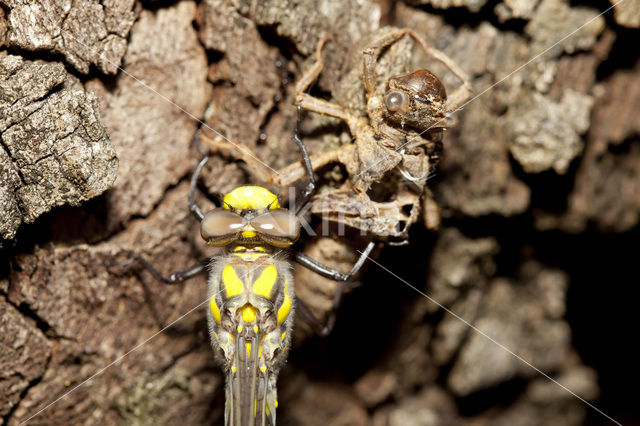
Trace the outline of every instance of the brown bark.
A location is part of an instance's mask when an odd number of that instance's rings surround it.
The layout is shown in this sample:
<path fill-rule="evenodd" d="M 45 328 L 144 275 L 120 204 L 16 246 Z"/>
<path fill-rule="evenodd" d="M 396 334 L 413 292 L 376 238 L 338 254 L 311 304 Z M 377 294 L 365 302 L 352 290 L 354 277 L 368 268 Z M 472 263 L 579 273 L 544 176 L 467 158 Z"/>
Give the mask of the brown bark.
<path fill-rule="evenodd" d="M 579 425 L 588 420 L 605 423 L 598 413 L 527 365 L 524 360 L 610 414 L 634 419 L 630 406 L 600 398 L 602 385 L 625 379 L 596 363 L 579 338 L 584 327 L 568 313 L 579 281 L 589 271 L 606 272 L 608 265 L 581 265 L 577 253 L 610 238 L 633 239 L 640 219 L 640 62 L 637 44 L 636 0 L 628 0 L 604 18 L 591 2 L 446 0 L 390 1 L 221 1 L 0 1 L 0 424 L 14 425 L 32 417 L 36 424 L 221 424 L 224 411 L 224 378 L 213 357 L 206 326 L 206 278 L 201 275 L 180 285 L 163 285 L 141 268 L 106 267 L 137 253 L 167 275 L 214 254 L 200 239 L 197 221 L 186 208 L 190 175 L 200 157 L 191 143 L 199 120 L 226 137 L 245 146 L 275 170 L 300 160 L 291 138 L 296 124 L 293 83 L 314 61 L 315 44 L 323 36 L 332 37 L 323 52 L 326 67 L 311 91 L 365 116 L 366 104 L 362 82 L 362 47 L 379 32 L 380 22 L 413 29 L 431 45 L 445 52 L 470 76 L 476 97 L 457 114 L 460 125 L 444 133 L 444 153 L 437 178 L 427 182 L 434 198 L 423 198 L 427 224 L 442 222 L 439 231 L 427 231 L 421 222 L 414 225 L 409 246 L 378 249 L 373 257 L 407 283 L 371 264 L 358 280 L 364 285 L 348 294 L 331 337 L 320 340 L 298 314 L 291 355 L 279 378 L 279 424 L 410 425 Z M 408 37 L 386 49 L 379 59 L 379 91 L 390 75 L 426 67 L 437 75 L 449 92 L 460 83 L 440 64 L 428 59 Z M 214 196 L 246 183 L 253 177 L 247 165 L 216 154 L 205 168 L 197 199 L 204 211 L 212 207 Z M 303 238 L 298 247 L 318 260 L 346 271 L 365 241 L 359 237 Z M 352 135 L 340 121 L 307 112 L 300 128 L 310 152 L 328 151 L 350 143 Z M 337 284 L 295 266 L 296 295 L 320 319 L 328 316 Z M 346 170 L 332 165 L 318 173 L 321 191 L 345 182 Z M 592 22 L 524 67 L 519 67 L 592 18 Z M 607 327 L 615 309 L 601 304 L 594 311 Z M 629 364 L 630 378 L 638 371 Z"/>

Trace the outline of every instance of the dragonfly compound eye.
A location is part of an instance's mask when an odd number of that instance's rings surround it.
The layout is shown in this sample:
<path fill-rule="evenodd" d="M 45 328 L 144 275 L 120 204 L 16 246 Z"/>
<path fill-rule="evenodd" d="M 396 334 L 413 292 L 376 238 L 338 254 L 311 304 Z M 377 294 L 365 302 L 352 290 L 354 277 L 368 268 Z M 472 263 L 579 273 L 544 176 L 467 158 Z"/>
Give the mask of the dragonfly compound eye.
<path fill-rule="evenodd" d="M 388 111 L 392 112 L 396 112 L 406 108 L 407 104 L 408 104 L 407 100 L 407 96 L 401 91 L 397 90 L 389 90 L 386 94 L 384 98 L 385 105 Z"/>
<path fill-rule="evenodd" d="M 201 222 L 200 230 L 202 238 L 211 245 L 218 246 L 222 246 L 228 244 L 236 239 L 237 235 L 248 222 L 242 216 L 224 209 L 219 208 L 209 211 L 204 217 Z"/>
<path fill-rule="evenodd" d="M 297 240 L 300 234 L 300 224 L 298 218 L 287 209 L 277 209 L 254 218 L 250 223 L 256 231 L 261 234 L 262 239 L 269 244 L 279 247 L 287 247 Z"/>

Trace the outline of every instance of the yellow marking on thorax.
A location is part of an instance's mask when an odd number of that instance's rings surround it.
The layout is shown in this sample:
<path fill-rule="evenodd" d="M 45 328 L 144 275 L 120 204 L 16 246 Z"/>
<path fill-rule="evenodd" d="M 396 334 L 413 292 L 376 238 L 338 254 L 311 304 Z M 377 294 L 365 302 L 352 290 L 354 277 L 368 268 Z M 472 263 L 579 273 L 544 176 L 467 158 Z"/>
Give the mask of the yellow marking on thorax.
<path fill-rule="evenodd" d="M 240 252 L 249 251 L 256 252 L 254 251 L 261 252 L 265 252 L 269 251 L 264 247 L 260 246 L 253 246 L 249 248 L 246 248 L 248 247 L 242 245 L 238 245 L 233 248 L 233 252 Z"/>
<path fill-rule="evenodd" d="M 226 265 L 223 270 L 222 275 L 222 281 L 225 287 L 226 292 L 226 296 L 229 298 L 242 293 L 244 289 L 243 283 L 239 278 L 234 268 L 230 265 Z"/>
<path fill-rule="evenodd" d="M 254 282 L 252 288 L 253 293 L 269 298 L 271 294 L 274 285 L 277 279 L 278 273 L 276 268 L 272 265 L 267 265 L 263 270 L 261 274 Z"/>
<path fill-rule="evenodd" d="M 272 193 L 268 190 L 259 186 L 243 186 L 235 189 L 225 196 L 223 200 L 223 205 L 225 209 L 229 209 L 230 207 L 237 210 L 246 210 L 244 209 L 259 210 L 268 208 L 271 210 L 280 208 L 277 196 Z"/>
<path fill-rule="evenodd" d="M 237 253 L 233 253 L 234 256 L 237 256 L 246 261 L 252 261 L 257 259 L 269 255 L 266 253 L 246 252 L 239 252 Z"/>
<path fill-rule="evenodd" d="M 252 261 L 262 257 L 268 255 L 268 251 L 265 247 L 259 246 L 253 246 L 247 247 L 243 245 L 238 245 L 232 249 L 232 254 L 239 257 L 243 260 L 248 261 Z"/>
<path fill-rule="evenodd" d="M 279 309 L 278 308 L 277 317 L 278 323 L 281 324 L 285 321 L 290 311 L 292 303 L 288 293 L 288 280 L 285 279 L 284 298 L 283 302 Z"/>
<path fill-rule="evenodd" d="M 248 359 L 250 357 L 252 344 L 250 343 L 246 343 L 246 353 Z"/>
<path fill-rule="evenodd" d="M 245 322 L 249 323 L 253 322 L 256 318 L 256 314 L 257 310 L 254 306 L 246 304 L 242 309 L 242 318 Z"/>
<path fill-rule="evenodd" d="M 215 300 L 215 296 L 211 298 L 210 303 L 210 309 L 214 319 L 219 324 L 221 320 L 221 316 L 220 311 L 217 305 Z"/>
<path fill-rule="evenodd" d="M 254 231 L 250 230 L 246 230 L 241 233 L 241 235 L 245 238 L 252 238 L 256 236 L 258 234 Z"/>

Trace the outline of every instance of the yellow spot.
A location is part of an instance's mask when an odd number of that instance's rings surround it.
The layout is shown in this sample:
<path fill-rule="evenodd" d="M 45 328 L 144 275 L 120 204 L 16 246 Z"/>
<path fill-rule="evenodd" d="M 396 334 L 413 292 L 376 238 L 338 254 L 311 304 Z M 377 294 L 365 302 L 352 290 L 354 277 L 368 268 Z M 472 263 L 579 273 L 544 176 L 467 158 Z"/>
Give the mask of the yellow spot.
<path fill-rule="evenodd" d="M 286 319 L 290 311 L 291 307 L 291 300 L 288 294 L 288 280 L 285 280 L 284 299 L 277 313 L 277 319 L 279 324 L 282 324 Z"/>
<path fill-rule="evenodd" d="M 273 265 L 269 265 L 263 269 L 261 274 L 254 282 L 252 287 L 253 293 L 266 297 L 270 297 L 272 290 L 277 278 L 278 274 L 277 270 Z"/>
<path fill-rule="evenodd" d="M 242 309 L 242 317 L 244 321 L 248 323 L 253 322 L 256 318 L 256 313 L 257 309 L 251 305 L 245 305 Z"/>
<path fill-rule="evenodd" d="M 246 343 L 246 353 L 247 357 L 250 357 L 252 344 L 250 343 Z"/>
<path fill-rule="evenodd" d="M 252 209 L 257 210 L 268 208 L 271 210 L 280 208 L 277 196 L 266 189 L 258 186 L 243 186 L 235 189 L 225 196 L 223 200 L 223 207 L 228 210 L 231 208 L 238 210 Z"/>
<path fill-rule="evenodd" d="M 237 369 L 237 368 L 236 366 L 232 366 L 231 369 L 232 373 L 235 373 Z"/>
<path fill-rule="evenodd" d="M 214 319 L 218 324 L 221 320 L 221 316 L 220 311 L 216 303 L 215 298 L 216 297 L 212 297 L 210 301 L 210 308 L 212 315 Z"/>
<path fill-rule="evenodd" d="M 241 235 L 246 238 L 252 238 L 256 236 L 257 235 L 255 231 L 249 230 L 244 230 Z"/>
<path fill-rule="evenodd" d="M 265 373 L 264 372 L 266 371 L 266 367 L 265 366 L 261 366 L 260 368 L 261 372 Z"/>
<path fill-rule="evenodd" d="M 260 246 L 256 246 L 252 247 L 249 250 L 246 246 L 240 245 L 233 247 L 233 251 L 234 253 L 238 253 L 249 252 L 244 254 L 246 254 L 257 255 L 258 254 L 253 252 L 257 252 L 264 253 L 268 251 L 265 247 Z"/>
<path fill-rule="evenodd" d="M 286 332 L 283 332 L 281 336 L 281 340 L 284 341 L 286 337 Z"/>
<path fill-rule="evenodd" d="M 215 332 L 213 333 L 215 338 L 218 339 L 218 334 Z"/>
<path fill-rule="evenodd" d="M 262 345 L 259 345 L 258 357 L 261 358 L 262 356 Z"/>
<path fill-rule="evenodd" d="M 238 256 L 242 259 L 248 261 L 252 261 L 256 259 L 268 255 L 265 253 L 259 253 L 248 251 L 244 251 L 246 252 L 242 252 L 234 253 L 234 255 Z"/>
<path fill-rule="evenodd" d="M 230 265 L 226 265 L 223 271 L 222 276 L 222 280 L 225 287 L 227 297 L 232 297 L 239 294 L 243 292 L 244 288 L 242 281 L 239 278 L 234 268 Z"/>
<path fill-rule="evenodd" d="M 275 400 L 275 408 L 279 408 L 278 407 L 279 403 L 278 405 L 278 400 Z"/>
<path fill-rule="evenodd" d="M 257 334 L 259 331 L 259 329 L 257 325 L 256 324 L 253 328 L 253 331 Z"/>
<path fill-rule="evenodd" d="M 68 380 L 67 379 L 64 383 L 65 388 L 66 387 L 69 387 L 71 384 L 72 383 Z"/>
<path fill-rule="evenodd" d="M 238 325 L 237 328 L 237 332 L 240 333 L 242 332 L 243 327 L 240 325 Z"/>

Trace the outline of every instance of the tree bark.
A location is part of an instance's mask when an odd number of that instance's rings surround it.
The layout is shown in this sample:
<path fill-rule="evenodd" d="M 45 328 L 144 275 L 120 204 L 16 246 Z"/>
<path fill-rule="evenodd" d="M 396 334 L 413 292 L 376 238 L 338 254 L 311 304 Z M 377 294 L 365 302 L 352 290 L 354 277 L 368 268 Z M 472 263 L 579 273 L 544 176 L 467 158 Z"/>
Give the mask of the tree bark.
<path fill-rule="evenodd" d="M 608 420 L 551 379 L 620 421 L 640 420 L 620 384 L 640 376 L 626 345 L 635 336 L 619 324 L 631 321 L 638 274 L 624 242 L 637 242 L 640 207 L 640 103 L 639 0 L 627 0 L 601 17 L 607 2 L 446 0 L 274 1 L 39 1 L 0 0 L 0 397 L 0 424 L 15 425 L 27 420 L 43 424 L 221 424 L 224 412 L 224 377 L 214 359 L 206 327 L 206 277 L 199 276 L 179 285 L 162 285 L 144 269 L 111 266 L 133 255 L 141 255 L 167 275 L 215 254 L 202 241 L 187 202 L 190 176 L 200 158 L 192 142 L 200 120 L 219 134 L 249 149 L 275 170 L 300 160 L 292 135 L 296 127 L 295 82 L 314 61 L 317 42 L 324 36 L 331 38 L 323 51 L 325 67 L 311 91 L 365 117 L 366 100 L 362 82 L 362 47 L 387 25 L 411 28 L 433 46 L 449 55 L 470 77 L 475 94 L 457 115 L 459 126 L 445 132 L 443 157 L 437 177 L 427 182 L 433 197 L 422 198 L 427 217 L 413 226 L 407 247 L 383 246 L 372 258 L 396 276 L 369 262 L 340 309 L 333 335 L 323 340 L 297 314 L 292 354 L 279 379 L 278 424 L 330 425 L 555 425 L 604 424 Z M 380 91 L 389 75 L 424 68 L 433 71 L 450 93 L 460 83 L 443 65 L 429 58 L 407 37 L 382 52 L 378 66 Z M 203 172 L 196 199 L 203 211 L 213 207 L 216 195 L 252 181 L 250 166 L 215 154 Z M 348 127 L 336 119 L 305 112 L 301 126 L 303 140 L 313 154 L 352 143 Z M 365 238 L 303 237 L 297 248 L 331 266 L 347 272 Z M 328 317 L 337 284 L 295 266 L 296 296 L 320 319 Z M 317 174 L 322 191 L 346 181 L 344 165 L 333 164 Z"/>

